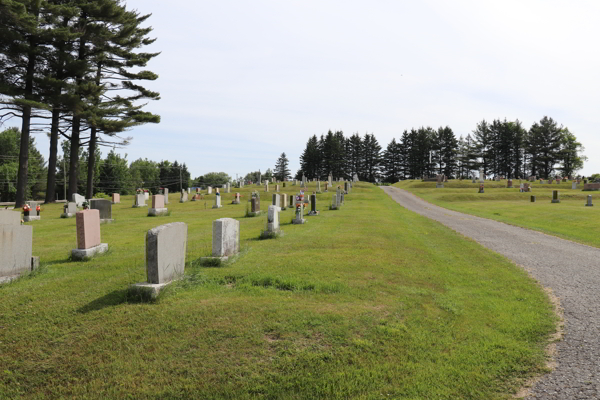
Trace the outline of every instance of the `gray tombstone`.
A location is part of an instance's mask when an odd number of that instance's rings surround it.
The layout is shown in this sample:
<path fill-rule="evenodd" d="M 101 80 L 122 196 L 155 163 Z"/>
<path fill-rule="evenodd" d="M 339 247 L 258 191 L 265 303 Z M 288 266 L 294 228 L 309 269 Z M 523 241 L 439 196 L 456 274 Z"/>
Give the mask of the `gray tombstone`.
<path fill-rule="evenodd" d="M 146 201 L 146 197 L 144 193 L 140 193 L 135 195 L 135 202 L 133 206 L 135 208 L 144 207 L 146 206 L 145 199 Z"/>
<path fill-rule="evenodd" d="M 182 222 L 175 222 L 156 227 L 147 231 L 146 244 L 146 252 L 148 283 L 157 284 L 161 284 L 169 282 L 183 275 L 184 271 L 187 242 L 187 224 Z"/>
<path fill-rule="evenodd" d="M 293 221 L 292 220 L 293 224 L 303 224 L 307 221 L 303 219 L 304 211 L 304 204 L 305 203 L 301 202 L 296 205 L 296 210 L 295 217 Z"/>
<path fill-rule="evenodd" d="M 252 213 L 256 213 L 260 212 L 260 198 L 256 197 L 253 197 L 251 200 L 251 211 Z"/>
<path fill-rule="evenodd" d="M 221 218 L 213 222 L 212 256 L 227 260 L 228 257 L 236 255 L 239 251 L 240 226 L 239 221 L 231 218 Z"/>
<path fill-rule="evenodd" d="M 169 204 L 169 190 L 168 188 L 164 188 L 164 203 L 165 205 Z"/>
<path fill-rule="evenodd" d="M 278 208 L 278 211 L 281 211 L 281 199 L 280 195 L 275 193 L 274 195 L 273 193 L 272 204 Z"/>
<path fill-rule="evenodd" d="M 578 182 L 574 181 L 572 183 L 572 190 L 576 190 L 577 188 L 577 183 Z"/>
<path fill-rule="evenodd" d="M 215 197 L 215 203 L 212 208 L 222 208 L 223 206 L 221 204 L 221 197 L 219 193 L 217 193 Z"/>
<path fill-rule="evenodd" d="M 32 269 L 33 263 L 32 252 L 33 226 L 20 225 L 20 217 L 17 224 L 14 223 L 15 219 L 12 215 L 4 215 L 2 218 L 6 224 L 0 224 L 0 281 L 8 280 Z M 15 214 L 20 216 L 20 212 Z M 3 214 L 8 211 L 2 211 Z"/>
<path fill-rule="evenodd" d="M 19 226 L 21 223 L 21 212 L 5 209 L 1 209 L 0 212 L 0 225 L 8 225 Z"/>
<path fill-rule="evenodd" d="M 180 203 L 182 203 L 187 202 L 188 198 L 188 192 L 187 192 L 184 190 L 181 191 Z"/>
<path fill-rule="evenodd" d="M 273 233 L 279 233 L 280 230 L 279 225 L 279 207 L 278 207 L 274 205 L 269 205 L 268 210 L 267 231 Z"/>
<path fill-rule="evenodd" d="M 560 203 L 559 196 L 559 192 L 558 190 L 554 190 L 553 193 L 553 197 L 551 203 Z"/>
<path fill-rule="evenodd" d="M 532 195 L 530 198 L 530 200 L 532 203 L 536 202 L 536 196 Z"/>
<path fill-rule="evenodd" d="M 114 221 L 112 218 L 112 203 L 110 200 L 102 199 L 90 199 L 90 209 L 95 209 L 99 210 L 101 223 L 108 223 Z"/>
<path fill-rule="evenodd" d="M 593 206 L 592 199 L 592 195 L 588 195 L 587 198 L 587 204 L 586 202 L 585 206 Z"/>
<path fill-rule="evenodd" d="M 74 217 L 78 210 L 75 202 L 70 202 L 66 204 L 65 204 L 63 213 L 60 218 L 69 218 Z"/>
<path fill-rule="evenodd" d="M 307 214 L 310 216 L 314 216 L 319 215 L 319 211 L 316 208 L 316 202 L 317 204 L 316 196 L 317 198 L 316 194 L 312 194 L 310 197 L 311 211 Z"/>

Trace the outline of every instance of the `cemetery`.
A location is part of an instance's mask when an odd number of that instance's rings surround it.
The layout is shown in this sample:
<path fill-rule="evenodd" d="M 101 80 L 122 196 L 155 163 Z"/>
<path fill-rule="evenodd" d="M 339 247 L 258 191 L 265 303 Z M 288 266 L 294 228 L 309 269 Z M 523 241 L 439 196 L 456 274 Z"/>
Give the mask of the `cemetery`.
<path fill-rule="evenodd" d="M 487 384 L 477 386 L 482 393 L 496 393 L 505 373 L 502 365 L 518 363 L 528 375 L 537 371 L 544 336 L 554 328 L 546 295 L 523 275 L 519 268 L 433 222 L 399 207 L 375 185 L 357 182 L 351 188 L 341 182 L 332 193 L 340 209 L 328 211 L 332 192 L 319 194 L 317 182 L 308 181 L 303 195 L 299 184 L 280 188 L 281 193 L 262 193 L 264 213 L 247 219 L 245 206 L 256 187 L 236 189 L 244 201 L 237 205 L 224 200 L 217 209 L 215 190 L 202 201 L 179 203 L 180 193 L 173 193 L 167 217 L 148 219 L 145 208 L 131 208 L 135 196 L 122 196 L 121 203 L 111 204 L 112 224 L 100 224 L 100 209 L 76 210 L 77 215 L 95 214 L 91 228 L 86 224 L 82 247 L 76 218 L 60 218 L 63 204 L 45 205 L 46 218 L 20 226 L 33 230 L 33 254 L 42 256 L 40 268 L 0 287 L 0 339 L 10 335 L 11 341 L 0 340 L 0 358 L 3 368 L 19 376 L 20 386 L 0 379 L 0 391 L 15 396 L 46 393 L 48 397 L 81 397 L 88 391 L 116 398 L 133 393 L 142 398 L 157 395 L 195 398 L 224 397 L 246 398 L 257 386 L 279 398 L 296 391 L 283 388 L 301 378 L 309 392 L 333 384 L 340 372 L 355 377 L 340 389 L 352 397 L 384 387 L 392 394 L 413 390 L 415 381 L 432 379 L 431 371 L 443 385 L 439 390 L 466 394 L 468 389 L 458 381 L 472 379 L 474 371 Z M 70 251 L 105 243 L 111 250 L 82 261 L 68 258 Z M 368 375 L 412 376 L 410 384 L 391 384 L 374 378 L 362 379 Z M 518 340 L 523 320 L 527 320 L 533 337 Z M 495 266 L 474 275 L 468 266 L 477 263 Z M 255 240 L 265 230 L 279 233 L 276 240 Z M 41 361 L 50 367 L 43 375 L 31 371 Z M 502 362 L 486 348 L 503 347 Z M 561 186 L 561 208 L 569 203 L 569 194 Z M 61 378 L 76 382 L 67 387 L 50 383 Z M 196 377 L 192 382 L 178 378 L 181 370 Z M 446 194 L 455 182 L 451 181 L 435 193 Z M 202 261 L 217 258 L 222 261 L 217 268 Z M 453 330 L 457 317 L 468 330 Z M 416 355 L 411 363 L 404 362 L 404 351 Z M 490 314 L 488 297 L 493 296 L 494 312 Z M 478 339 L 469 338 L 469 331 L 478 330 Z M 510 384 L 518 387 L 519 379 L 515 374 Z M 148 200 L 160 207 L 157 195 Z M 486 182 L 486 197 L 494 189 Z M 515 300 L 514 290 L 525 300 Z M 54 321 L 51 330 L 43 321 Z M 184 392 L 193 386 L 193 395 Z M 381 362 L 383 354 L 391 362 Z M 104 371 L 99 379 L 94 371 Z M 532 190 L 542 197 L 539 187 Z M 522 282 L 516 289 L 515 278 Z"/>

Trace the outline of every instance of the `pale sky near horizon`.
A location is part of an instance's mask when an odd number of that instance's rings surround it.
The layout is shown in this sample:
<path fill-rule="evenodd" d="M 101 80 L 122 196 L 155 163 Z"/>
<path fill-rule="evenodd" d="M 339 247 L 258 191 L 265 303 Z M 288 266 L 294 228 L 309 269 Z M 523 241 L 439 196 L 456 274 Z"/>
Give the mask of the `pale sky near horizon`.
<path fill-rule="evenodd" d="M 161 124 L 137 127 L 129 133 L 134 139 L 125 152 L 129 161 L 141 158 L 186 162 L 193 178 L 211 171 L 226 171 L 231 177 L 273 167 L 281 152 L 287 153 L 293 175 L 299 167 L 299 158 L 310 136 L 324 134 L 329 130 L 342 130 L 346 135 L 374 133 L 383 149 L 407 128 L 451 126 L 457 137 L 471 132 L 481 119 L 520 119 L 526 129 L 546 115 L 570 129 L 585 147 L 588 159 L 581 174 L 600 173 L 598 122 L 600 55 L 596 49 L 600 31 L 600 1 L 507 0 L 497 1 L 403 1 L 246 1 L 127 0 L 128 7 L 153 16 L 146 22 L 154 28 L 152 35 L 158 39 L 150 50 L 163 52 L 148 65 L 161 78 L 147 86 L 161 93 L 162 100 L 149 104 L 148 109 L 161 115 Z M 38 134 L 38 146 L 47 158 L 48 140 Z"/>

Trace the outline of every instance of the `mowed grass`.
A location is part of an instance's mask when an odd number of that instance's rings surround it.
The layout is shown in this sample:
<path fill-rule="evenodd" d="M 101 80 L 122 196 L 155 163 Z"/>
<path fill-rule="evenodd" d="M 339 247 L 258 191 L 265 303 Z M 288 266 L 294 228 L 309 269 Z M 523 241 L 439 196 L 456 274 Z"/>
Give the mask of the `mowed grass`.
<path fill-rule="evenodd" d="M 146 208 L 131 209 L 132 197 L 113 207 L 114 224 L 102 225 L 102 241 L 110 244 L 110 252 L 86 262 L 69 262 L 69 251 L 75 247 L 75 219 L 60 220 L 61 205 L 45 205 L 41 221 L 34 223 L 34 254 L 43 257 L 41 272 L 0 287 L 0 398 L 67 399 L 133 398 L 138 399 L 507 399 L 526 378 L 544 371 L 544 348 L 556 322 L 550 303 L 540 287 L 520 268 L 439 224 L 403 209 L 376 186 L 357 183 L 341 210 L 330 211 L 331 193 L 319 195 L 320 216 L 309 217 L 306 225 L 291 225 L 293 210 L 281 212 L 283 238 L 258 240 L 267 217 L 243 218 L 251 188 L 243 188 L 242 205 L 230 205 L 232 195 L 223 195 L 223 209 L 212 210 L 214 195 L 201 202 L 177 203 L 178 195 L 171 194 L 170 217 L 148 217 Z M 126 297 L 129 284 L 145 281 L 144 246 L 147 229 L 176 220 L 189 224 L 186 276 L 169 287 L 155 303 L 145 303 Z M 197 259 L 211 253 L 212 220 L 223 217 L 240 219 L 242 252 L 234 262 L 217 268 L 201 266 Z M 269 202 L 271 193 L 261 198 L 263 210 Z M 284 189 L 291 194 L 298 186 Z"/>
<path fill-rule="evenodd" d="M 583 191 L 583 183 L 573 190 L 570 181 L 566 183 L 540 185 L 539 181 L 532 183 L 532 193 L 519 193 L 519 180 L 513 180 L 514 189 L 506 189 L 506 180 L 498 182 L 485 181 L 485 193 L 478 194 L 479 183 L 474 184 L 470 181 L 461 181 L 455 180 L 445 183 L 443 189 L 435 189 L 435 182 L 426 182 L 406 180 L 393 185 L 409 191 L 434 204 L 450 209 L 519 226 L 532 229 L 595 247 L 600 247 L 600 191 Z M 558 190 L 561 203 L 551 203 L 553 190 Z M 591 195 L 597 204 L 592 207 L 586 207 L 587 195 Z M 536 203 L 530 203 L 531 194 L 536 196 Z"/>

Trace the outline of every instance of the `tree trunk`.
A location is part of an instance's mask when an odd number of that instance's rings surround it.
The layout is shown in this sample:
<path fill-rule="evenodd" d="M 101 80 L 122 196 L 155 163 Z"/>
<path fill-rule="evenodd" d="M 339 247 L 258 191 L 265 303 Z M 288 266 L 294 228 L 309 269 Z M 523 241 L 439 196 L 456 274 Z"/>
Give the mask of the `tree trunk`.
<path fill-rule="evenodd" d="M 69 183 L 68 198 L 72 200 L 73 194 L 77 193 L 78 179 L 79 156 L 80 138 L 80 117 L 76 116 L 73 116 L 71 141 L 70 154 L 69 177 Z"/>
<path fill-rule="evenodd" d="M 52 118 L 50 134 L 50 149 L 48 165 L 47 187 L 45 203 L 55 202 L 55 193 L 56 171 L 57 154 L 58 134 L 60 111 L 56 108 L 52 110 Z"/>
<path fill-rule="evenodd" d="M 91 199 L 93 196 L 93 183 L 94 175 L 95 157 L 96 141 L 97 131 L 96 127 L 92 127 L 91 130 L 89 146 L 87 178 L 86 197 L 87 199 Z"/>
<path fill-rule="evenodd" d="M 15 208 L 21 208 L 25 203 L 25 197 L 27 188 L 28 157 L 30 130 L 31 108 L 28 106 L 23 108 L 22 117 L 22 122 L 20 146 L 19 162 L 16 197 Z"/>

